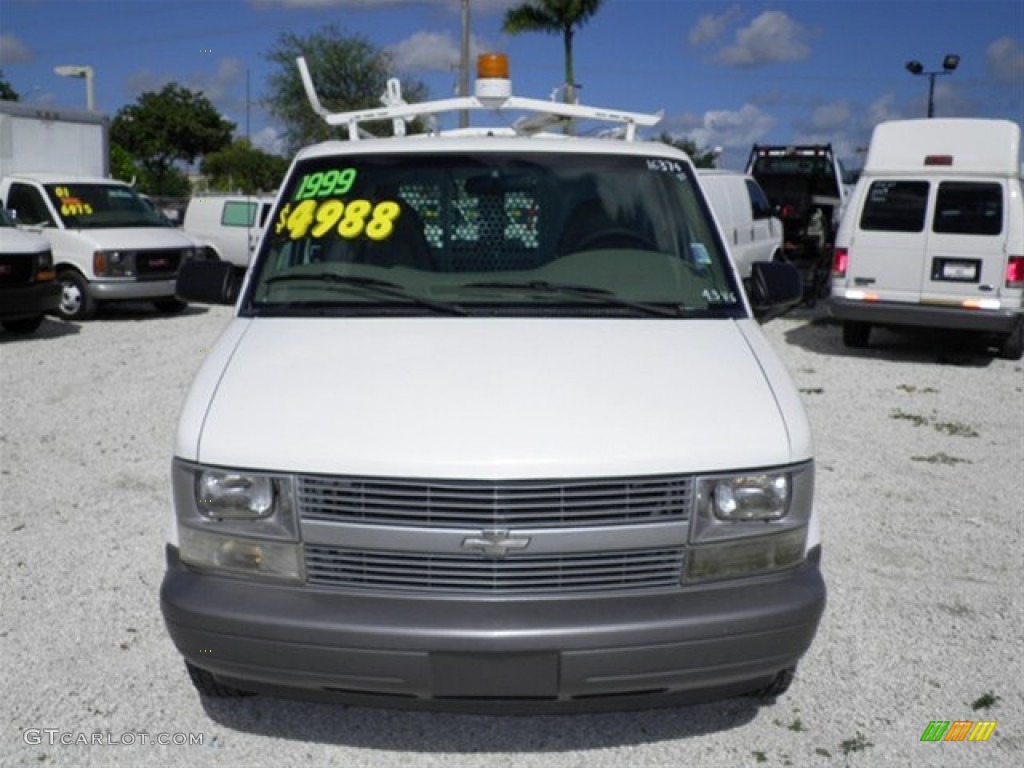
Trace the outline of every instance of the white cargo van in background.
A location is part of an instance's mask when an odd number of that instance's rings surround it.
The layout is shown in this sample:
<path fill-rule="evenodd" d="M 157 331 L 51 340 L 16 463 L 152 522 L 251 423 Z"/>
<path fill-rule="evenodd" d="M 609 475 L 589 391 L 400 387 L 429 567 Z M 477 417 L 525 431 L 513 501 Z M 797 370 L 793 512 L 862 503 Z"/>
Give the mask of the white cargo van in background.
<path fill-rule="evenodd" d="M 712 169 L 697 169 L 699 181 L 720 225 L 727 244 L 741 277 L 745 280 L 751 276 L 751 265 L 758 261 L 775 261 L 783 255 L 783 229 L 781 220 L 773 216 L 771 205 L 757 181 L 750 175 L 732 171 Z"/>
<path fill-rule="evenodd" d="M 37 231 L 49 241 L 62 296 L 56 312 L 65 320 L 87 320 L 102 301 L 137 300 L 152 302 L 160 312 L 176 312 L 187 306 L 173 295 L 178 266 L 200 254 L 202 243 L 168 224 L 129 184 L 109 178 L 108 118 L 93 112 L 46 109 L 0 100 L 0 206 L 14 211 L 18 225 Z"/>
<path fill-rule="evenodd" d="M 183 227 L 186 232 L 207 242 L 216 259 L 229 262 L 243 270 L 247 268 L 252 254 L 258 243 L 274 200 L 271 196 L 224 195 L 209 194 L 192 197 L 185 212 Z"/>
<path fill-rule="evenodd" d="M 891 121 L 876 126 L 864 168 L 842 220 L 835 247 L 830 315 L 843 323 L 843 342 L 850 347 L 866 347 L 873 325 L 930 327 L 986 333 L 998 347 L 1000 358 L 1020 359 L 1024 350 L 1024 211 L 1020 171 L 1020 127 L 1011 121 L 955 118 Z"/>

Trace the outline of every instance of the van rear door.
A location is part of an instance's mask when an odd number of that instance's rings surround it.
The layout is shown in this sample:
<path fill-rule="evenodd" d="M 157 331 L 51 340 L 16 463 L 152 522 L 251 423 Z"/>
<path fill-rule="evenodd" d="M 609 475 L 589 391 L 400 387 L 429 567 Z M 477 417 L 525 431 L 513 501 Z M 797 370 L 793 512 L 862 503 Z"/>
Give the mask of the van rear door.
<path fill-rule="evenodd" d="M 955 300 L 958 304 L 962 299 L 994 297 L 998 294 L 1004 276 L 1006 255 L 1006 215 L 1007 205 L 1005 183 L 998 179 L 942 179 L 936 184 L 934 208 L 928 234 L 927 253 L 921 281 L 922 300 L 944 302 Z"/>
<path fill-rule="evenodd" d="M 879 300 L 917 303 L 920 294 L 923 263 L 926 251 L 930 182 L 921 179 L 862 177 L 859 183 L 864 200 L 855 214 L 859 217 L 848 245 L 848 287 L 876 295 Z"/>

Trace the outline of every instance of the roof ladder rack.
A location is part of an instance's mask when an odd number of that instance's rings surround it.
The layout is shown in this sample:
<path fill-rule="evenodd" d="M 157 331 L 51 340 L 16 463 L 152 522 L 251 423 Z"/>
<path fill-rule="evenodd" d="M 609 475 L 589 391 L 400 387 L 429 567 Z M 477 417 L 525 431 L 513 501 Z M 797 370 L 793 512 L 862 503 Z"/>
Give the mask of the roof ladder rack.
<path fill-rule="evenodd" d="M 404 136 L 406 123 L 417 117 L 461 111 L 485 111 L 495 114 L 511 111 L 534 113 L 514 121 L 512 127 L 516 134 L 530 136 L 577 119 L 586 119 L 614 123 L 617 127 L 606 134 L 629 141 L 635 140 L 637 126 L 647 127 L 655 125 L 662 119 L 662 113 L 646 114 L 512 96 L 510 80 L 506 77 L 491 77 L 477 78 L 475 95 L 410 104 L 403 99 L 398 79 L 388 79 L 386 93 L 381 97 L 382 107 L 334 113 L 323 107 L 317 94 L 304 57 L 296 59 L 307 97 L 314 112 L 321 116 L 328 125 L 347 128 L 349 140 L 358 140 L 370 135 L 362 127 L 363 123 L 391 120 L 393 136 Z"/>

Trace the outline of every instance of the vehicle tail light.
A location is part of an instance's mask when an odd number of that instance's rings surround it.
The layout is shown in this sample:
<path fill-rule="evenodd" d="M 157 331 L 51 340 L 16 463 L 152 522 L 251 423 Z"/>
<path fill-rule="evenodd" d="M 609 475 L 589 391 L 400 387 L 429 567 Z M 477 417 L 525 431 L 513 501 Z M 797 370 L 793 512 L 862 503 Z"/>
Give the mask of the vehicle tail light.
<path fill-rule="evenodd" d="M 841 278 L 846 276 L 848 265 L 848 248 L 834 248 L 832 271 L 833 276 Z"/>
<path fill-rule="evenodd" d="M 1011 288 L 1019 288 L 1024 287 L 1024 256 L 1010 256 L 1007 263 L 1006 274 L 1006 287 Z"/>

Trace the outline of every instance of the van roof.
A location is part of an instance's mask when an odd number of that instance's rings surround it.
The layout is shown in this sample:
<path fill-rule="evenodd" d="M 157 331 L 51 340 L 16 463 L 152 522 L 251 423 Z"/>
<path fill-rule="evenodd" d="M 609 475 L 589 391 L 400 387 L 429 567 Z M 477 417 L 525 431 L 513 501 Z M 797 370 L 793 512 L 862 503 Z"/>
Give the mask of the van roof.
<path fill-rule="evenodd" d="M 882 122 L 875 127 L 864 166 L 864 173 L 887 173 L 900 172 L 921 173 L 929 169 L 940 171 L 944 174 L 981 174 L 1011 176 L 1018 175 L 1020 167 L 1020 127 L 1016 123 L 1006 120 L 963 118 L 932 118 Z"/>

